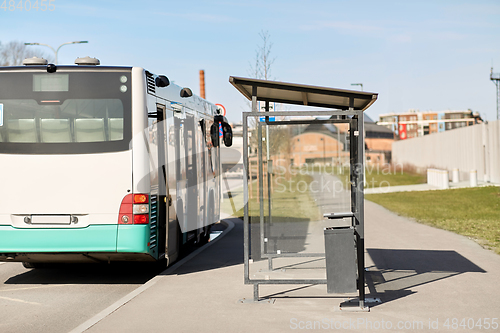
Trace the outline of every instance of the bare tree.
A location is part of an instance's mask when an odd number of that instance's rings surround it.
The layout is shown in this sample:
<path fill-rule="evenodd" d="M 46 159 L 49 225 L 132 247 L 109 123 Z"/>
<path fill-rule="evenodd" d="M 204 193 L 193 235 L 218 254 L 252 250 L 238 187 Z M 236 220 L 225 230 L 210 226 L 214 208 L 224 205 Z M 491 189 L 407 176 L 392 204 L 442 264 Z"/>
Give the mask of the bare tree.
<path fill-rule="evenodd" d="M 267 80 L 271 79 L 271 68 L 276 58 L 272 57 L 271 54 L 273 44 L 270 40 L 270 35 L 268 31 L 262 30 L 259 34 L 263 44 L 257 46 L 255 53 L 255 64 L 250 63 L 250 75 L 258 79 L 263 79 Z"/>
<path fill-rule="evenodd" d="M 26 58 L 30 58 L 35 56 L 46 59 L 50 62 L 54 62 L 54 58 L 51 54 L 47 55 L 45 52 L 41 51 L 37 48 L 28 48 L 23 42 L 17 41 L 12 41 L 4 45 L 0 44 L 0 66 L 13 66 L 22 65 L 23 60 Z"/>
<path fill-rule="evenodd" d="M 278 125 L 269 127 L 268 131 L 264 131 L 260 134 L 266 139 L 266 144 L 262 146 L 262 155 L 265 157 L 269 148 L 270 160 L 285 159 L 287 172 L 285 178 L 290 179 L 289 167 L 291 160 L 291 156 L 293 145 L 291 130 L 289 126 Z M 249 73 L 250 76 L 258 79 L 271 80 L 276 79 L 271 75 L 273 63 L 276 59 L 272 54 L 272 50 L 273 44 L 270 35 L 268 31 L 262 30 L 259 34 L 262 43 L 257 46 L 255 52 L 255 56 L 253 63 L 249 63 L 250 68 Z M 250 138 L 250 147 L 256 152 L 258 144 L 257 119 L 251 117 L 250 122 L 250 126 L 252 128 L 252 134 Z M 284 120 L 283 116 L 280 120 Z M 250 103 L 247 104 L 250 108 Z"/>

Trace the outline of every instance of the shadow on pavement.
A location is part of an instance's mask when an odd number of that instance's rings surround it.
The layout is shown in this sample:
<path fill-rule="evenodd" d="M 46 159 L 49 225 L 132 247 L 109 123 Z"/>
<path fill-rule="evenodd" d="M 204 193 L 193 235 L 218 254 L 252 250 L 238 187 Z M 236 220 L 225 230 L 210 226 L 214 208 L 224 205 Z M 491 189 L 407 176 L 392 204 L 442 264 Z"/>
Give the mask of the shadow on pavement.
<path fill-rule="evenodd" d="M 243 221 L 238 218 L 225 219 L 230 220 L 235 224 L 233 230 L 218 243 L 214 246 L 211 246 L 194 258 L 184 264 L 171 274 L 186 274 L 220 268 L 230 266 L 243 264 Z M 279 220 L 274 220 L 271 225 L 267 224 L 265 234 L 268 239 L 268 253 L 272 253 L 273 249 L 280 248 L 282 252 L 295 253 L 305 250 L 305 242 L 308 232 L 309 221 L 302 219 L 298 219 L 291 217 L 280 217 Z M 260 246 L 260 227 L 259 223 L 251 223 L 250 234 L 250 250 L 251 258 L 256 261 L 261 259 Z M 258 222 L 258 217 L 253 219 Z"/>
<path fill-rule="evenodd" d="M 237 218 L 224 219 L 229 220 L 234 223 L 234 228 L 222 239 L 212 246 L 210 246 L 195 257 L 185 263 L 170 274 L 175 275 L 187 274 L 204 271 L 216 269 L 229 266 L 238 265 L 243 263 L 243 221 Z"/>
<path fill-rule="evenodd" d="M 143 284 L 159 273 L 161 269 L 160 267 L 151 263 L 113 263 L 109 264 L 56 264 L 45 267 L 47 268 L 27 269 L 25 272 L 12 277 L 5 281 L 5 284 Z"/>
<path fill-rule="evenodd" d="M 265 249 L 267 254 L 276 254 L 279 249 L 283 253 L 298 253 L 306 250 L 306 239 L 308 234 L 310 219 L 290 217 L 273 217 L 272 223 L 269 223 L 269 218 L 265 216 L 264 225 L 264 230 L 261 230 L 259 217 L 250 216 L 250 233 L 250 258 L 256 261 L 262 259 L 261 246 L 261 231 L 263 231 L 263 235 L 267 240 L 265 243 Z"/>
<path fill-rule="evenodd" d="M 366 297 L 380 298 L 383 304 L 415 293 L 411 288 L 445 279 L 450 277 L 469 272 L 482 273 L 487 272 L 455 251 L 429 250 L 374 249 L 366 249 L 376 266 L 371 268 L 366 275 L 366 282 L 370 292 Z"/>

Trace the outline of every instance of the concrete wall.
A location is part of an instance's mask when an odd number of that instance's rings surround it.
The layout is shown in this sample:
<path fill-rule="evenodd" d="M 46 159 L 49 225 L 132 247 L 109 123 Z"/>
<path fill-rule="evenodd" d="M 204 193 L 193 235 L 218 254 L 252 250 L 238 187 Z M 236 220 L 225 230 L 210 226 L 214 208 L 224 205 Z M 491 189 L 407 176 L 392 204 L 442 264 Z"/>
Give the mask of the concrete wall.
<path fill-rule="evenodd" d="M 449 170 L 451 174 L 453 168 L 460 169 L 460 180 L 468 180 L 470 170 L 477 170 L 477 176 L 479 181 L 489 181 L 500 184 L 500 121 L 492 121 L 487 124 L 481 124 L 410 139 L 394 142 L 392 146 L 393 163 L 404 164 L 408 163 L 420 168 L 434 167 Z"/>

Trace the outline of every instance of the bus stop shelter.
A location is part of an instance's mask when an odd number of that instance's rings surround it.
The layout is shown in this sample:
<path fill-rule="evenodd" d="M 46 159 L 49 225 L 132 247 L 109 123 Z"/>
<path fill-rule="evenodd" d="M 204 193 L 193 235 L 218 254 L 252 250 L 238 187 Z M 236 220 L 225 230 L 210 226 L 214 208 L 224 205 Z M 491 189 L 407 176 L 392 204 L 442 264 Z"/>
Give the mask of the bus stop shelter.
<path fill-rule="evenodd" d="M 295 285 L 299 284 L 310 285 L 326 284 L 328 293 L 342 294 L 357 293 L 358 297 L 355 307 L 365 310 L 364 265 L 364 197 L 363 193 L 364 157 L 363 112 L 376 101 L 378 94 L 374 93 L 230 76 L 229 82 L 251 102 L 251 112 L 243 112 L 243 152 L 245 173 L 243 185 L 244 215 L 244 282 L 254 286 L 254 301 L 259 301 L 259 286 L 272 284 Z M 274 103 L 315 107 L 304 111 L 269 111 Z M 340 184 L 340 178 L 344 179 L 342 189 L 331 190 L 324 184 Z M 341 133 L 339 124 L 343 124 L 345 131 Z M 303 160 L 304 156 L 316 156 L 311 158 Z"/>

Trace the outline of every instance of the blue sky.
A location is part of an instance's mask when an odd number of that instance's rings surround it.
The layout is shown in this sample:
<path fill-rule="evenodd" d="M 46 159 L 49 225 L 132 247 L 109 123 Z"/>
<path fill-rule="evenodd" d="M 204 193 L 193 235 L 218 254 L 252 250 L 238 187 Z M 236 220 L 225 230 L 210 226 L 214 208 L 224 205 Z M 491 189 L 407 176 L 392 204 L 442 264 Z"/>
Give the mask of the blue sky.
<path fill-rule="evenodd" d="M 248 108 L 244 98 L 228 82 L 229 76 L 248 76 L 260 41 L 259 32 L 266 29 L 271 37 L 273 58 L 272 77 L 277 80 L 348 89 L 360 89 L 350 84 L 362 82 L 365 90 L 379 93 L 379 99 L 367 112 L 374 120 L 382 113 L 406 111 L 410 109 L 429 110 L 458 110 L 473 109 L 490 121 L 496 118 L 495 86 L 489 79 L 491 65 L 500 73 L 500 0 L 450 1 L 441 0 L 425 1 L 319 1 L 183 1 L 85 1 L 53 0 L 55 11 L 0 10 L 0 42 L 5 43 L 13 40 L 45 43 L 57 48 L 61 43 L 77 40 L 89 40 L 88 44 L 64 46 L 59 53 L 59 64 L 71 64 L 76 57 L 89 55 L 100 59 L 103 65 L 141 66 L 157 74 L 163 74 L 179 85 L 192 88 L 195 93 L 199 93 L 198 70 L 205 69 L 207 100 L 225 105 L 230 120 L 237 121 Z"/>

